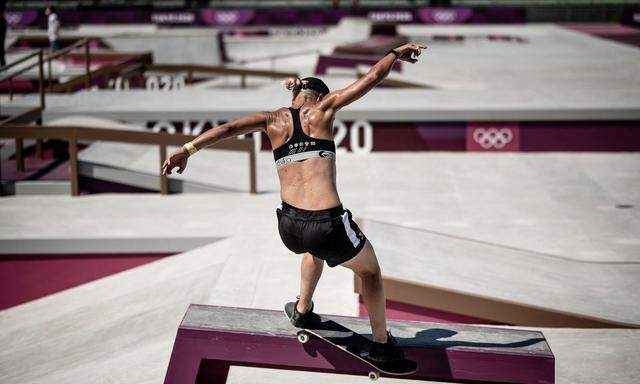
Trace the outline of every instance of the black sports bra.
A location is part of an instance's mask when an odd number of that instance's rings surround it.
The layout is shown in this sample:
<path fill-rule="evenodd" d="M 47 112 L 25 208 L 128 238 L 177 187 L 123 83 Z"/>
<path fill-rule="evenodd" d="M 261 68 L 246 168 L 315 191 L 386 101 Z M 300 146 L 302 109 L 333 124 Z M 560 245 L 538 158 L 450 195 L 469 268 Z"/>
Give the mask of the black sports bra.
<path fill-rule="evenodd" d="M 321 157 L 335 159 L 336 155 L 335 152 L 336 150 L 334 140 L 329 140 L 313 138 L 304 133 L 302 129 L 300 117 L 300 109 L 296 109 L 289 107 L 293 121 L 293 133 L 290 139 L 283 145 L 273 150 L 276 166 L 278 168 L 282 166 L 293 162 L 302 161 L 310 158 Z"/>

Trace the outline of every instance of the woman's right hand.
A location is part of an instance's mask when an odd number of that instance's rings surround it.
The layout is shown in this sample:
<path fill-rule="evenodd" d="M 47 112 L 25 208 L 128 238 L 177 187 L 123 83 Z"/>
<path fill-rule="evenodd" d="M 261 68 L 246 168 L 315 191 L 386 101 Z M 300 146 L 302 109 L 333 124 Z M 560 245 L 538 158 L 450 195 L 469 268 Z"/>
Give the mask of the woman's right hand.
<path fill-rule="evenodd" d="M 178 173 L 181 174 L 187 166 L 187 161 L 189 154 L 184 147 L 180 147 L 175 150 L 171 155 L 164 163 L 161 169 L 163 175 L 170 175 L 175 167 L 178 167 Z"/>
<path fill-rule="evenodd" d="M 394 51 L 398 53 L 398 59 L 402 61 L 413 63 L 417 62 L 417 58 L 421 53 L 422 49 L 427 49 L 427 45 L 415 44 L 406 44 L 394 49 Z"/>

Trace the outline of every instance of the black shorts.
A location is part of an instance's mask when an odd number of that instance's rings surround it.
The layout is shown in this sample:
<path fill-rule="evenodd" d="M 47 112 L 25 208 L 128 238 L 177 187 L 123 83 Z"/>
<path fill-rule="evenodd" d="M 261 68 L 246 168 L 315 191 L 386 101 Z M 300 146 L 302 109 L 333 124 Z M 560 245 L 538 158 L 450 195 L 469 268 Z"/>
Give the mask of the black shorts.
<path fill-rule="evenodd" d="M 278 219 L 278 227 L 281 238 L 286 247 L 296 254 L 307 253 L 326 261 L 330 268 L 341 264 L 355 257 L 365 245 L 366 239 L 364 235 L 353 220 L 351 211 L 343 209 L 342 205 L 327 210 L 313 211 L 300 209 L 283 202 L 276 211 Z"/>

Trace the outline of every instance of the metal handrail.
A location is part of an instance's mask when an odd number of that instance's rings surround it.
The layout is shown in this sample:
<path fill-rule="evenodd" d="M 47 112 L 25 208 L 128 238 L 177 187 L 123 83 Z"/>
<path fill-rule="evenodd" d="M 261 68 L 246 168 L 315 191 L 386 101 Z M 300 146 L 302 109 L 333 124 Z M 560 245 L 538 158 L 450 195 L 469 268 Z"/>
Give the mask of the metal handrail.
<path fill-rule="evenodd" d="M 294 52 L 286 54 L 274 55 L 267 56 L 255 58 L 234 61 L 231 63 L 244 64 L 249 63 L 253 63 L 259 61 L 263 61 L 274 60 L 292 57 L 310 54 L 320 54 L 323 52 L 319 49 L 312 49 L 309 50 Z"/>
<path fill-rule="evenodd" d="M 127 61 L 119 64 L 111 64 L 103 65 L 91 71 L 90 72 L 91 79 L 98 79 L 110 76 L 114 73 L 123 74 L 127 74 L 132 71 L 141 70 L 144 68 L 144 63 L 134 62 L 135 57 Z M 77 88 L 79 84 L 86 82 L 86 74 L 82 74 L 74 77 L 68 80 L 64 83 L 58 84 L 51 87 L 50 91 L 54 93 L 63 92 L 69 92 Z"/>
<path fill-rule="evenodd" d="M 76 49 L 85 46 L 85 86 L 87 89 L 90 85 L 90 39 L 83 39 L 67 47 L 44 56 L 44 52 L 41 48 L 39 51 L 19 59 L 1 68 L 0 69 L 0 73 L 27 60 L 36 56 L 43 56 L 37 62 L 27 66 L 15 72 L 9 74 L 4 77 L 0 78 L 0 82 L 10 81 L 10 101 L 13 97 L 13 88 L 12 79 L 32 69 L 37 66 L 42 66 L 42 63 L 46 61 L 48 66 L 47 87 L 51 89 L 52 78 L 51 65 L 52 60 L 65 55 Z M 42 80 L 43 72 L 41 69 L 39 75 L 41 82 Z"/>
<path fill-rule="evenodd" d="M 38 56 L 38 61 L 4 77 L 0 78 L 0 82 L 9 80 L 9 100 L 13 100 L 14 93 L 13 84 L 13 79 L 37 66 L 38 67 L 39 105 L 37 108 L 28 110 L 16 116 L 11 117 L 0 123 L 5 124 L 14 121 L 26 122 L 25 118 L 32 118 L 40 124 L 41 122 L 41 115 L 46 106 L 45 100 L 44 71 L 44 60 L 48 65 L 48 78 L 47 87 L 51 89 L 52 80 L 51 65 L 52 60 L 67 54 L 76 49 L 84 46 L 85 58 L 85 67 L 84 86 L 88 89 L 91 83 L 90 58 L 90 39 L 83 39 L 61 50 L 48 54 L 45 59 L 43 48 L 34 53 L 21 58 L 7 65 L 0 68 L 0 72 L 4 71 L 28 60 L 33 57 Z M 22 155 L 23 145 L 23 139 L 16 137 L 16 167 L 18 171 L 24 171 L 24 160 Z M 42 154 L 42 138 L 36 139 L 36 152 L 41 158 Z"/>
<path fill-rule="evenodd" d="M 43 57 L 43 61 L 49 61 L 64 55 L 77 48 L 89 42 L 87 39 L 84 39 L 75 43 L 70 46 Z M 0 68 L 0 72 L 3 72 L 19 64 L 39 55 L 39 53 L 44 51 L 41 49 L 21 58 Z M 14 72 L 8 75 L 3 78 L 0 78 L 0 82 L 6 81 L 27 71 L 32 69 L 39 64 L 36 62 L 22 69 L 18 72 Z"/>
<path fill-rule="evenodd" d="M 22 57 L 19 59 L 2 67 L 0 67 L 0 72 L 3 72 L 15 66 L 32 58 L 38 56 L 40 50 L 37 50 L 37 51 Z M 4 79 L 0 79 L 0 82 L 6 80 Z"/>
<path fill-rule="evenodd" d="M 239 68 L 232 68 L 224 66 L 209 66 L 201 65 L 179 64 L 154 64 L 146 66 L 145 71 L 172 72 L 187 72 L 187 76 L 186 80 L 188 84 L 191 83 L 194 72 L 223 74 L 226 75 L 236 75 L 240 76 L 240 84 L 241 88 L 246 88 L 246 78 L 249 76 L 276 78 L 298 77 L 298 74 L 293 72 L 284 72 L 264 70 L 259 70 Z"/>
<path fill-rule="evenodd" d="M 52 126 L 6 125 L 0 127 L 0 138 L 13 138 L 21 140 L 28 138 L 34 139 L 60 139 L 69 141 L 69 158 L 71 170 L 71 194 L 75 196 L 79 195 L 78 150 L 77 144 L 79 140 L 94 141 L 107 141 L 127 143 L 159 145 L 160 157 L 159 170 L 166 159 L 166 146 L 179 146 L 193 139 L 197 136 L 188 135 L 114 129 L 71 126 Z M 256 173 L 256 156 L 254 142 L 252 138 L 243 139 L 231 138 L 215 144 L 207 149 L 221 149 L 247 152 L 249 156 L 250 178 L 250 193 L 257 194 Z M 168 194 L 168 177 L 160 173 L 160 188 L 161 194 Z"/>
<path fill-rule="evenodd" d="M 21 70 L 22 71 L 15 72 L 0 80 L 0 82 L 9 80 L 10 84 L 9 95 L 9 100 L 13 100 L 13 85 L 12 81 L 13 77 L 17 76 L 32 68 L 33 66 L 37 65 L 39 69 L 39 97 L 40 105 L 34 109 L 28 110 L 15 116 L 12 116 L 7 119 L 0 121 L 0 125 L 15 120 L 19 120 L 26 116 L 31 116 L 36 109 L 40 113 L 45 107 L 44 87 L 43 76 L 43 51 L 41 49 L 28 57 L 30 58 L 36 56 L 38 57 L 38 61 L 31 66 Z M 23 58 L 1 68 L 4 70 L 27 60 Z M 18 164 L 18 171 L 23 168 L 23 164 Z"/>
<path fill-rule="evenodd" d="M 49 91 L 52 91 L 52 71 L 51 66 L 52 60 L 65 55 L 71 52 L 77 48 L 84 46 L 85 50 L 85 88 L 89 89 L 91 82 L 90 59 L 90 39 L 83 39 L 65 48 L 52 53 L 48 55 L 45 59 L 47 62 L 48 69 L 47 70 L 47 87 Z"/>
<path fill-rule="evenodd" d="M 65 55 L 77 48 L 80 48 L 85 45 L 89 44 L 90 40 L 86 38 L 80 40 L 76 42 L 71 45 L 56 51 L 49 53 L 45 59 L 46 60 L 52 60 Z"/>
<path fill-rule="evenodd" d="M 237 68 L 222 66 L 212 66 L 183 64 L 153 64 L 146 67 L 146 71 L 173 72 L 182 72 L 186 71 L 208 73 L 228 74 L 237 75 L 247 75 L 262 77 L 286 77 L 298 74 L 294 72 L 285 72 L 253 69 Z"/>

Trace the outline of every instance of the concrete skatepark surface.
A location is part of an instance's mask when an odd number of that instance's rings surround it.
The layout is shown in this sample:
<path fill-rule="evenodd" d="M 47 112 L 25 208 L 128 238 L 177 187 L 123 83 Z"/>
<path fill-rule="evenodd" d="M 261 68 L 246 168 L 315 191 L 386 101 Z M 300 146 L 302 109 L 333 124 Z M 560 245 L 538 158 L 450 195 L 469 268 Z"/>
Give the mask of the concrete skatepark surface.
<path fill-rule="evenodd" d="M 190 303 L 279 310 L 298 293 L 299 259 L 280 243 L 274 210 L 279 202 L 277 177 L 270 152 L 258 154 L 258 196 L 246 194 L 246 161 L 224 152 L 209 151 L 192 158 L 186 174 L 174 178 L 226 192 L 176 195 L 132 194 L 80 196 L 17 196 L 0 198 L 0 253 L 81 252 L 96 246 L 113 251 L 169 251 L 182 253 L 0 312 L 0 383 L 160 383 L 164 377 L 177 327 Z M 635 303 L 640 281 L 640 156 L 635 153 L 544 153 L 401 153 L 338 154 L 338 186 L 344 205 L 365 221 L 363 229 L 377 250 L 385 274 L 520 302 L 607 319 L 637 328 L 640 323 L 640 310 Z M 514 119 L 640 119 L 640 85 L 636 70 L 640 50 L 549 25 L 520 26 L 443 27 L 401 26 L 399 32 L 428 42 L 436 34 L 463 35 L 474 44 L 431 43 L 421 66 L 407 66 L 400 79 L 413 79 L 434 86 L 435 90 L 378 89 L 338 117 L 389 120 Z M 288 103 L 289 96 L 276 81 L 252 82 L 250 92 L 205 87 L 169 93 L 94 91 L 48 96 L 45 121 L 78 115 L 134 122 L 167 119 L 227 119 Z M 556 383 L 635 383 L 640 375 L 640 331 L 633 329 L 583 329 L 535 328 L 544 333 L 556 358 Z M 157 149 L 97 143 L 81 153 L 81 160 L 153 176 L 157 175 Z M 314 298 L 318 312 L 355 317 L 359 311 L 351 272 L 343 268 L 326 268 Z M 366 383 L 367 378 L 233 366 L 227 383 Z M 316 53 L 277 60 L 277 70 L 313 71 Z M 261 39 L 244 39 L 232 43 L 232 54 L 241 59 L 269 52 L 274 43 L 257 52 Z M 307 48 L 323 51 L 350 39 L 343 39 L 338 28 Z M 331 89 L 353 82 L 355 71 L 337 71 L 325 77 Z M 283 54 L 315 39 L 282 38 Z M 27 107 L 36 98 L 24 97 L 2 105 L 2 111 Z M 488 34 L 515 36 L 526 42 L 490 42 L 481 39 Z M 250 68 L 269 68 L 272 62 L 253 63 Z M 363 25 L 352 25 L 354 31 L 365 34 Z"/>
<path fill-rule="evenodd" d="M 277 309 L 297 292 L 298 258 L 287 251 L 278 239 L 274 210 L 279 201 L 271 158 L 259 160 L 261 187 L 272 187 L 255 196 L 242 193 L 186 194 L 164 197 L 152 194 L 122 195 L 10 197 L 0 200 L 1 239 L 28 243 L 35 239 L 114 239 L 220 237 L 224 240 L 1 312 L 0 340 L 5 347 L 1 360 L 0 377 L 6 383 L 81 382 L 100 376 L 116 382 L 159 382 L 164 375 L 175 330 L 187 305 L 194 303 Z M 638 238 L 638 215 L 634 209 L 616 209 L 617 201 L 638 205 L 638 156 L 625 154 L 483 154 L 469 155 L 451 153 L 401 154 L 342 155 L 338 160 L 338 182 L 344 204 L 358 216 L 437 231 L 478 240 L 592 261 L 624 261 L 635 267 L 638 245 L 628 239 Z M 543 329 L 558 361 L 557 380 L 561 383 L 625 383 L 638 372 L 633 350 L 639 336 L 636 330 L 565 330 Z M 357 303 L 351 273 L 344 268 L 328 269 L 321 280 L 315 300 L 324 314 L 357 315 Z M 288 377 L 299 382 L 316 382 L 318 375 L 232 367 L 229 383 L 272 382 Z M 634 290 L 618 280 L 602 282 L 603 295 L 633 296 Z M 383 271 L 392 267 L 384 262 L 388 242 L 380 233 L 370 238 L 380 252 Z M 621 306 L 624 316 L 637 320 L 636 305 Z M 602 368 L 586 377 L 583 368 L 592 362 Z M 490 266 L 497 276 L 506 271 L 503 261 Z M 341 382 L 362 382 L 350 377 L 321 376 Z M 601 303 L 591 295 L 590 311 L 601 311 Z M 567 297 L 547 305 L 573 305 Z M 455 259 L 450 259 L 452 272 L 437 277 L 455 276 Z M 617 228 L 615 238 L 602 228 Z M 555 173 L 541 172 L 551 166 Z"/>
<path fill-rule="evenodd" d="M 361 154 L 341 153 L 337 160 L 337 179 L 343 203 L 358 217 L 444 233 L 465 238 L 590 262 L 638 262 L 640 221 L 635 208 L 640 204 L 640 155 L 633 154 L 489 153 L 398 153 Z M 4 223 L 2 238 L 34 238 L 63 233 L 63 228 L 48 220 L 48 216 L 38 213 L 41 209 L 72 218 L 87 208 L 87 215 L 118 221 L 118 216 L 133 216 L 132 220 L 142 225 L 103 228 L 101 223 L 95 223 L 105 236 L 111 233 L 130 233 L 136 236 L 153 235 L 154 221 L 174 215 L 186 218 L 190 215 L 164 201 L 182 202 L 192 215 L 200 215 L 198 207 L 203 205 L 217 215 L 233 220 L 230 225 L 244 222 L 242 215 L 257 221 L 254 229 L 275 228 L 275 208 L 279 203 L 279 187 L 272 155 L 266 151 L 258 155 L 258 196 L 246 196 L 242 193 L 216 194 L 217 202 L 225 201 L 228 206 L 207 203 L 207 197 L 197 195 L 160 197 L 153 195 L 133 195 L 129 198 L 140 202 L 135 215 L 128 215 L 119 195 L 100 195 L 69 199 L 65 196 L 51 197 L 50 204 L 42 197 L 34 197 L 28 206 L 22 207 L 20 197 L 2 199 L 3 208 L 16 218 L 41 217 L 41 221 L 25 220 Z M 228 235 L 236 233 L 230 226 L 218 227 L 203 215 L 193 231 L 180 228 L 171 229 L 183 235 Z M 223 160 L 213 163 L 200 154 L 189 161 L 191 165 L 208 169 L 211 176 L 198 176 L 197 182 L 206 183 L 208 177 L 216 177 L 217 168 L 230 166 Z M 91 202 L 102 200 L 113 210 L 109 215 L 100 204 Z M 183 175 L 171 175 L 179 179 L 190 177 L 188 169 Z M 615 208 L 619 204 L 630 204 L 632 209 Z M 78 224 L 73 230 L 88 231 Z M 243 229 L 251 232 L 252 225 Z M 144 214 L 148 208 L 152 214 Z M 162 232 L 166 226 L 158 226 Z"/>
<path fill-rule="evenodd" d="M 0 312 L 0 339 L 5 347 L 1 353 L 0 376 L 5 383 L 49 383 L 53 382 L 80 383 L 100 379 L 106 382 L 135 383 L 159 383 L 164 376 L 176 327 L 188 304 L 192 302 L 277 309 L 282 305 L 281 293 L 295 294 L 297 283 L 291 276 L 295 276 L 298 266 L 287 253 L 276 256 L 265 252 L 265 243 L 270 248 L 278 246 L 277 239 L 252 236 L 227 240 L 100 280 L 5 311 Z M 637 330 L 573 330 L 537 329 L 545 334 L 558 362 L 556 374 L 558 383 L 631 383 L 630 378 L 639 375 L 637 354 L 633 353 L 640 338 Z M 233 367 L 228 383 L 277 383 L 283 380 L 302 383 L 328 382 L 365 383 L 367 378 Z M 344 269 L 325 274 L 320 283 L 316 300 L 322 304 L 322 311 L 346 314 L 354 310 L 350 276 Z M 246 252 L 255 255 L 249 264 L 241 258 Z M 261 246 L 245 247 L 260 241 Z"/>
<path fill-rule="evenodd" d="M 494 26 L 442 27 L 403 26 L 400 32 L 424 40 L 436 34 L 460 34 L 467 36 L 498 34 L 514 35 L 526 39 L 525 43 L 498 42 L 472 40 L 456 44 L 432 43 L 418 65 L 404 65 L 401 79 L 417 81 L 434 86 L 435 90 L 395 89 L 376 89 L 364 98 L 338 114 L 338 118 L 347 120 L 364 119 L 372 121 L 565 120 L 640 119 L 640 81 L 635 74 L 640 52 L 637 48 L 583 34 L 552 25 L 541 24 L 512 27 Z M 237 118 L 244 114 L 273 109 L 289 102 L 289 94 L 274 80 L 248 92 L 230 89 L 187 89 L 175 92 L 117 91 L 81 92 L 71 95 L 52 95 L 48 97 L 44 120 L 48 121 L 76 114 L 133 122 L 156 120 L 197 120 Z M 277 61 L 277 70 L 297 70 L 304 76 L 311 75 L 315 65 L 314 54 L 310 54 L 311 61 L 297 56 Z M 351 74 L 329 75 L 324 78 L 331 90 L 342 87 L 356 79 L 354 70 Z M 27 96 L 6 105 L 8 112 L 36 103 L 35 97 Z M 312 49 L 326 40 L 309 38 L 304 50 Z M 249 55 L 255 49 L 256 43 L 249 41 L 242 49 Z M 262 66 L 253 64 L 252 68 L 273 69 L 267 60 Z M 298 66 L 304 62 L 310 64 L 308 68 Z"/>
<path fill-rule="evenodd" d="M 219 52 L 219 46 L 217 38 L 218 28 L 193 28 L 165 29 L 147 25 L 124 25 L 116 26 L 84 25 L 77 29 L 62 29 L 60 33 L 61 38 L 78 38 L 93 37 L 100 38 L 115 50 L 124 52 L 131 51 L 138 52 L 151 51 L 155 62 L 164 64 L 175 63 L 188 63 L 206 65 L 219 65 L 222 61 Z M 37 30 L 8 31 L 6 45 L 10 46 L 18 36 L 40 36 L 47 37 L 45 32 Z M 8 58 L 9 62 L 16 59 Z"/>

